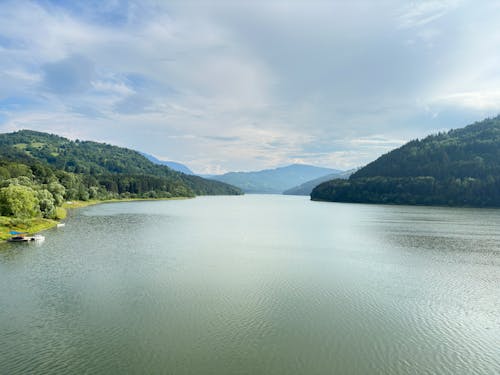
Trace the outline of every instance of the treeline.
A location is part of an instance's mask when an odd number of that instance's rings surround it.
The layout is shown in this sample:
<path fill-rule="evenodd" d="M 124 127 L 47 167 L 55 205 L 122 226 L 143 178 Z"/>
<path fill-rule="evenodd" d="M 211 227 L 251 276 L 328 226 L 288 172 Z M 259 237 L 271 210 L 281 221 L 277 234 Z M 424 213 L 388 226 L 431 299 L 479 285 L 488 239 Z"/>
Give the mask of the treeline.
<path fill-rule="evenodd" d="M 239 189 L 221 182 L 206 180 L 200 177 L 187 175 L 174 171 L 167 167 L 154 164 L 135 151 L 101 143 L 73 141 L 54 135 L 30 131 L 20 131 L 15 133 L 0 134 L 0 215 L 24 218 L 39 216 L 47 218 L 57 218 L 57 209 L 64 201 L 79 200 L 101 200 L 121 198 L 151 198 L 192 197 L 196 195 L 241 194 Z"/>
<path fill-rule="evenodd" d="M 450 178 L 442 181 L 430 176 L 424 177 L 388 177 L 378 176 L 345 180 L 334 180 L 321 184 L 314 189 L 312 195 L 313 200 L 359 203 L 394 204 L 425 205 L 460 206 L 489 207 L 500 207 L 500 178 L 492 177 L 484 180 L 473 178 Z"/>
<path fill-rule="evenodd" d="M 38 164 L 32 166 L 3 160 L 0 164 L 0 215 L 23 218 L 40 216 L 46 218 L 57 218 L 57 207 L 61 206 L 63 202 L 75 200 L 101 200 L 127 198 L 166 198 L 179 196 L 186 197 L 194 196 L 193 191 L 178 181 L 172 181 L 159 177 L 143 175 L 132 176 L 128 175 L 104 175 L 94 176 L 78 174 L 57 170 Z"/>
<path fill-rule="evenodd" d="M 403 146 L 384 155 L 356 172 L 347 180 L 332 180 L 319 185 L 311 192 L 312 200 L 322 200 L 344 202 L 432 205 L 500 207 L 500 116 L 470 125 L 464 128 L 429 136 L 424 139 L 411 141 Z"/>
<path fill-rule="evenodd" d="M 40 165 L 32 169 L 27 165 L 14 162 L 0 161 L 0 216 L 11 216 L 22 219 L 40 216 L 46 218 L 56 219 L 60 211 L 57 210 L 72 192 L 64 186 L 59 178 L 55 175 L 51 169 Z"/>
<path fill-rule="evenodd" d="M 427 137 L 422 140 L 414 140 L 395 150 L 379 158 L 353 174 L 352 178 L 379 176 L 398 177 L 432 176 L 438 179 L 471 177 L 476 178 L 483 178 L 500 175 L 500 118 L 498 117 L 460 129 Z"/>

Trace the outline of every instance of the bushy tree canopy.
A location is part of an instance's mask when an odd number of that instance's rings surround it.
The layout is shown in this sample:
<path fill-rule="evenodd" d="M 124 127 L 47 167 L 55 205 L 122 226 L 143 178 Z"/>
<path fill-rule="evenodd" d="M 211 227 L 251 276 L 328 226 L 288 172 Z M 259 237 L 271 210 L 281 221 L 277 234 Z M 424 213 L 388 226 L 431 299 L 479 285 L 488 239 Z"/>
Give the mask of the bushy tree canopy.
<path fill-rule="evenodd" d="M 36 191 L 29 187 L 20 185 L 11 184 L 11 185 L 0 189 L 0 211 L 3 216 L 13 216 L 24 219 L 35 217 L 40 215 L 39 202 Z"/>

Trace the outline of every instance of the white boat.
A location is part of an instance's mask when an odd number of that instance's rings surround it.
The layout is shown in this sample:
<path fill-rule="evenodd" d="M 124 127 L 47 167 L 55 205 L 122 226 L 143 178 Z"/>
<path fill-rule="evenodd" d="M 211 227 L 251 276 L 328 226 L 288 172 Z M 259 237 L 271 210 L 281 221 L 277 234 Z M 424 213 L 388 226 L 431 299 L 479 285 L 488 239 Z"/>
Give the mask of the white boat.
<path fill-rule="evenodd" d="M 36 241 L 40 242 L 45 240 L 45 238 L 43 235 L 37 234 L 33 236 L 27 236 L 23 233 L 16 233 L 16 235 L 7 240 L 10 242 L 23 242 Z"/>
<path fill-rule="evenodd" d="M 57 228 L 60 228 L 65 227 L 65 223 L 58 223 L 57 226 Z"/>

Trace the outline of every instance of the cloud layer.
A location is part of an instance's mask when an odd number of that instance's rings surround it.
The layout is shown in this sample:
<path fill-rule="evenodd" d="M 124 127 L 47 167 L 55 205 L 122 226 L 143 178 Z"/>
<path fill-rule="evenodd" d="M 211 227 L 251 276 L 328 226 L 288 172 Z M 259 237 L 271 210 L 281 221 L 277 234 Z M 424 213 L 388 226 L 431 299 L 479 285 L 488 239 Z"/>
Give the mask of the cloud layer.
<path fill-rule="evenodd" d="M 74 138 L 98 140 L 138 149 L 162 158 L 184 162 L 197 172 L 206 173 L 266 168 L 297 162 L 340 168 L 351 168 L 365 163 L 412 138 L 463 125 L 498 113 L 500 108 L 500 30 L 500 9 L 495 3 L 458 1 L 310 2 L 183 1 L 166 3 L 161 1 L 20 1 L 0 2 L 0 132 L 27 128 L 57 133 Z"/>

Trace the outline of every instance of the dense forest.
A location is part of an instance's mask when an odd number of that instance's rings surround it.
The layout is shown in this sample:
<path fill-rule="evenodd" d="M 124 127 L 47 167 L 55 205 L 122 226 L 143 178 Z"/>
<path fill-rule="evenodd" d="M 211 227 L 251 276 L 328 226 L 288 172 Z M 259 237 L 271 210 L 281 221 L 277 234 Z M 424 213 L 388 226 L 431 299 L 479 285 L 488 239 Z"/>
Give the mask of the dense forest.
<path fill-rule="evenodd" d="M 318 200 L 345 202 L 463 206 L 492 207 L 500 207 L 500 115 L 462 128 L 429 136 L 421 140 L 414 140 L 384 155 L 356 172 L 347 180 L 332 180 L 319 185 L 311 192 L 311 199 Z"/>
<path fill-rule="evenodd" d="M 154 164 L 136 151 L 106 144 L 87 141 L 73 141 L 54 135 L 26 130 L 0 135 L 0 215 L 26 218 L 38 216 L 54 219 L 58 207 L 66 200 L 76 200 L 130 198 L 151 198 L 192 197 L 196 195 L 241 194 L 239 189 L 227 184 L 177 172 L 165 166 Z"/>

